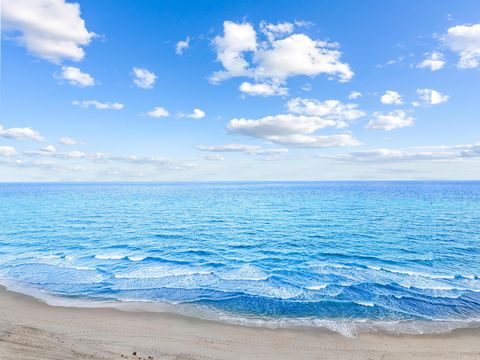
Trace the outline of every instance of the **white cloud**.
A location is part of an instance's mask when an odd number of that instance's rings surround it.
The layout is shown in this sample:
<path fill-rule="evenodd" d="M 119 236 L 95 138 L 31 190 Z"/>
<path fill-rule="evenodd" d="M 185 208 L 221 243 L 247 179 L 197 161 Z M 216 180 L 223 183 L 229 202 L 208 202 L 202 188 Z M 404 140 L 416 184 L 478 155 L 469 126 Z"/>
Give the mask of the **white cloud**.
<path fill-rule="evenodd" d="M 442 40 L 449 49 L 457 53 L 460 57 L 459 61 L 457 65 L 460 68 L 475 68 L 480 67 L 480 22 L 479 24 L 469 25 L 460 25 L 449 28 L 446 35 L 443 36 Z"/>
<path fill-rule="evenodd" d="M 195 119 L 200 119 L 204 117 L 205 117 L 205 112 L 198 108 L 196 108 L 192 111 L 193 112 L 188 114 L 180 113 L 177 115 L 180 117 L 185 117 Z"/>
<path fill-rule="evenodd" d="M 47 153 L 54 153 L 58 150 L 52 145 L 48 145 L 44 147 L 39 151 L 41 151 Z"/>
<path fill-rule="evenodd" d="M 329 157 L 336 160 L 360 162 L 376 162 L 381 163 L 423 161 L 454 160 L 458 160 L 475 157 L 480 157 L 480 143 L 467 144 L 448 146 L 443 145 L 437 146 L 423 146 L 421 151 L 414 148 L 404 149 L 388 149 L 382 148 L 356 152 L 352 152 L 348 154 L 338 154 Z"/>
<path fill-rule="evenodd" d="M 239 144 L 227 144 L 225 145 L 213 146 L 201 145 L 197 146 L 197 149 L 202 151 L 219 153 L 236 152 L 240 152 L 252 155 L 271 155 L 280 154 L 288 152 L 288 149 L 280 148 L 266 148 L 259 146 L 255 145 Z"/>
<path fill-rule="evenodd" d="M 434 52 L 425 54 L 425 59 L 416 66 L 419 68 L 429 69 L 432 71 L 436 71 L 442 69 L 446 63 L 444 60 L 444 57 L 442 53 L 434 51 Z"/>
<path fill-rule="evenodd" d="M 403 100 L 401 95 L 398 92 L 390 90 L 387 90 L 384 95 L 381 96 L 381 99 L 380 99 L 383 104 L 392 104 L 396 105 L 403 104 Z"/>
<path fill-rule="evenodd" d="M 283 96 L 288 94 L 288 89 L 277 84 L 261 83 L 257 83 L 253 84 L 249 82 L 244 82 L 239 86 L 239 90 L 251 96 L 272 96 L 279 95 Z"/>
<path fill-rule="evenodd" d="M 27 127 L 28 128 L 14 128 L 4 129 L 0 124 L 0 137 L 4 137 L 4 138 L 24 140 L 26 139 L 38 141 L 42 141 L 46 140 L 36 131 L 31 128 Z"/>
<path fill-rule="evenodd" d="M 0 156 L 12 156 L 16 154 L 17 152 L 15 148 L 11 146 L 0 146 Z"/>
<path fill-rule="evenodd" d="M 357 104 L 344 104 L 337 100 L 328 100 L 321 102 L 314 99 L 293 98 L 287 104 L 288 110 L 293 113 L 301 114 L 311 116 L 318 116 L 329 120 L 333 120 L 336 122 L 335 126 L 340 128 L 345 127 L 348 125 L 347 123 L 355 120 L 366 115 L 363 111 L 358 109 Z"/>
<path fill-rule="evenodd" d="M 418 88 L 417 93 L 423 102 L 430 105 L 434 105 L 439 104 L 445 102 L 449 99 L 449 96 L 441 93 L 433 89 L 419 89 Z"/>
<path fill-rule="evenodd" d="M 315 147 L 348 146 L 358 145 L 359 141 L 349 134 L 325 135 L 314 134 L 319 130 L 330 127 L 342 128 L 347 127 L 349 123 L 365 115 L 363 111 L 358 109 L 356 104 L 344 104 L 337 100 L 327 100 L 322 102 L 314 99 L 293 98 L 286 104 L 290 113 L 267 116 L 257 119 L 235 118 L 228 123 L 227 130 L 232 133 L 249 136 L 270 141 L 277 144 L 288 145 L 299 147 Z"/>
<path fill-rule="evenodd" d="M 262 21 L 260 24 L 260 28 L 262 33 L 264 33 L 267 38 L 271 41 L 275 40 L 278 37 L 284 36 L 290 34 L 294 31 L 294 24 L 287 22 L 272 24 Z"/>
<path fill-rule="evenodd" d="M 341 52 L 337 49 L 338 45 L 330 42 L 314 40 L 304 34 L 293 34 L 286 38 L 277 40 L 271 42 L 271 47 L 261 48 L 254 53 L 254 61 L 257 65 L 255 71 L 256 77 L 265 78 L 269 78 L 275 81 L 282 82 L 289 77 L 303 75 L 314 77 L 321 74 L 327 74 L 331 76 L 338 76 L 339 80 L 343 82 L 351 79 L 353 75 L 349 65 L 340 61 Z"/>
<path fill-rule="evenodd" d="M 252 74 L 248 68 L 249 64 L 244 57 L 244 52 L 251 51 L 255 51 L 257 47 L 256 33 L 251 24 L 247 23 L 239 24 L 229 21 L 225 21 L 223 25 L 224 29 L 224 35 L 214 37 L 214 43 L 217 54 L 217 60 L 221 62 L 225 70 L 214 73 L 210 81 L 217 82 L 233 77 L 240 76 L 251 76 Z"/>
<path fill-rule="evenodd" d="M 224 159 L 224 157 L 222 155 L 218 154 L 206 154 L 201 157 L 205 160 L 212 161 L 223 161 Z"/>
<path fill-rule="evenodd" d="M 134 67 L 133 70 L 134 78 L 133 82 L 139 87 L 145 89 L 149 89 L 153 88 L 153 86 L 157 78 L 157 77 L 154 73 L 147 70 L 148 69 Z"/>
<path fill-rule="evenodd" d="M 353 100 L 354 100 L 362 96 L 363 94 L 360 92 L 356 91 L 352 91 L 348 96 L 348 99 Z"/>
<path fill-rule="evenodd" d="M 95 33 L 89 32 L 85 26 L 85 22 L 81 17 L 79 3 L 68 3 L 63 0 L 3 0 L 1 5 L 2 23 L 2 30 L 11 31 L 16 41 L 34 55 L 52 62 L 58 63 L 65 59 L 76 61 L 82 60 L 85 54 L 83 47 L 89 44 Z"/>
<path fill-rule="evenodd" d="M 72 138 L 68 137 L 62 137 L 59 139 L 59 143 L 63 145 L 75 145 L 80 143 L 76 140 Z"/>
<path fill-rule="evenodd" d="M 395 110 L 388 113 L 373 112 L 374 119 L 370 120 L 366 127 L 369 129 L 390 131 L 397 128 L 401 128 L 411 126 L 414 124 L 414 119 L 408 116 L 405 111 L 401 110 Z"/>
<path fill-rule="evenodd" d="M 350 135 L 341 135 L 321 136 L 313 135 L 317 130 L 337 125 L 337 121 L 322 118 L 317 116 L 311 116 L 287 114 L 280 114 L 282 115 L 268 116 L 257 120 L 247 119 L 232 119 L 227 126 L 228 130 L 233 133 L 250 136 L 257 138 L 264 139 L 276 144 L 287 145 L 302 147 L 318 147 L 341 146 L 350 146 L 357 145 L 360 143 Z"/>
<path fill-rule="evenodd" d="M 362 144 L 350 134 L 322 135 L 313 135 L 295 134 L 293 135 L 277 137 L 270 140 L 273 142 L 282 145 L 288 145 L 297 147 L 310 148 L 319 148 L 340 147 L 344 147 L 357 146 Z"/>
<path fill-rule="evenodd" d="M 95 85 L 95 80 L 91 75 L 87 73 L 83 73 L 79 68 L 70 66 L 63 66 L 61 72 L 58 74 L 56 74 L 56 77 L 61 80 L 67 80 L 71 85 L 81 87 L 89 87 Z"/>
<path fill-rule="evenodd" d="M 100 110 L 110 109 L 119 110 L 124 108 L 124 105 L 120 103 L 115 102 L 115 103 L 102 102 L 95 100 L 87 100 L 81 101 L 75 100 L 71 102 L 74 105 L 79 106 L 84 108 L 93 107 Z"/>
<path fill-rule="evenodd" d="M 314 40 L 304 34 L 299 33 L 281 37 L 290 33 L 292 24 L 286 23 L 274 25 L 270 24 L 264 24 L 261 30 L 267 33 L 267 41 L 257 43 L 257 34 L 252 25 L 248 23 L 238 24 L 227 20 L 224 24 L 224 35 L 215 37 L 214 42 L 217 53 L 217 58 L 226 70 L 216 72 L 210 77 L 211 81 L 216 83 L 234 77 L 247 77 L 279 84 L 284 83 L 289 77 L 303 75 L 313 77 L 322 74 L 337 76 L 340 81 L 348 81 L 354 76 L 348 64 L 340 62 L 341 53 L 338 49 L 338 44 L 325 41 Z M 251 57 L 251 63 L 245 56 L 247 52 Z"/>
<path fill-rule="evenodd" d="M 175 51 L 177 55 L 182 55 L 184 51 L 185 50 L 189 48 L 190 37 L 186 36 L 188 37 L 184 40 L 181 40 L 176 43 L 175 47 Z"/>
<path fill-rule="evenodd" d="M 155 107 L 155 108 L 147 113 L 148 116 L 155 118 L 167 117 L 170 115 L 168 111 L 165 108 L 161 107 Z"/>

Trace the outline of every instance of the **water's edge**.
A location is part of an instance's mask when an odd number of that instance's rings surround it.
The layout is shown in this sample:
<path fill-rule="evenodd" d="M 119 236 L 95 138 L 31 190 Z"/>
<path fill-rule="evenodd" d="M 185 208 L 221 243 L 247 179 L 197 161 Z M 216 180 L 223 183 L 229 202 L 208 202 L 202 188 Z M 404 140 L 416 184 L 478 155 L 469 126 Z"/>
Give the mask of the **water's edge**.
<path fill-rule="evenodd" d="M 434 335 L 447 334 L 460 329 L 480 329 L 480 319 L 448 320 L 429 321 L 411 320 L 398 321 L 359 319 L 332 319 L 310 318 L 293 318 L 281 317 L 277 318 L 255 317 L 246 317 L 211 308 L 206 306 L 189 304 L 173 304 L 165 302 L 143 301 L 138 300 L 126 301 L 103 301 L 78 298 L 71 298 L 55 295 L 36 288 L 28 287 L 5 278 L 0 278 L 0 286 L 7 291 L 23 295 L 45 303 L 50 306 L 56 307 L 79 308 L 113 308 L 122 311 L 173 314 L 195 319 L 231 325 L 259 328 L 278 329 L 289 329 L 324 330 L 342 335 L 349 338 L 354 338 L 363 333 L 376 332 L 391 335 Z"/>

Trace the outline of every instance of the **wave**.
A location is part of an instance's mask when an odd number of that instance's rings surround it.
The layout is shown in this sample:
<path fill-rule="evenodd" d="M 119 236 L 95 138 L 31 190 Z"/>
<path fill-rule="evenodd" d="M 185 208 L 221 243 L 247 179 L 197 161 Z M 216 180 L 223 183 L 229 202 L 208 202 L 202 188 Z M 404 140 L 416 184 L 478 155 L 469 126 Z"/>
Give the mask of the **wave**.
<path fill-rule="evenodd" d="M 480 318 L 473 318 L 454 320 L 373 320 L 364 318 L 352 319 L 336 319 L 309 317 L 260 317 L 241 315 L 202 305 L 183 303 L 173 305 L 167 302 L 154 301 L 147 299 L 96 300 L 56 296 L 41 290 L 14 282 L 4 278 L 0 278 L 0 282 L 9 290 L 24 294 L 41 300 L 52 306 L 60 306 L 94 308 L 115 307 L 125 311 L 161 312 L 174 313 L 195 318 L 249 327 L 261 327 L 273 329 L 282 328 L 308 328 L 325 329 L 350 338 L 356 338 L 360 333 L 375 332 L 382 332 L 388 334 L 438 334 L 451 332 L 458 329 L 480 328 Z M 367 303 L 358 305 L 372 307 L 376 304 Z"/>

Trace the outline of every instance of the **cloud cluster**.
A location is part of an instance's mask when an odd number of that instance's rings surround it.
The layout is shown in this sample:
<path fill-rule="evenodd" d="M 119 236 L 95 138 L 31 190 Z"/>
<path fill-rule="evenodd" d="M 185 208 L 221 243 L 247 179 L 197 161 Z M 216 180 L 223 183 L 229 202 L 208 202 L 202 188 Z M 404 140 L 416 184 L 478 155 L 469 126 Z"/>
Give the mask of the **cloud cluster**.
<path fill-rule="evenodd" d="M 414 125 L 414 120 L 412 117 L 408 116 L 406 112 L 402 110 L 395 110 L 387 113 L 375 112 L 373 114 L 373 119 L 370 120 L 366 126 L 367 129 L 379 130 L 390 131 L 394 129 L 406 127 Z"/>
<path fill-rule="evenodd" d="M 194 119 L 200 119 L 206 116 L 205 112 L 198 108 L 196 108 L 190 113 L 179 113 L 178 116 L 180 117 L 184 117 Z"/>
<path fill-rule="evenodd" d="M 48 145 L 36 151 L 26 151 L 20 154 L 10 149 L 2 150 L 11 154 L 8 156 L 17 155 L 9 164 L 15 166 L 38 166 L 38 164 L 47 164 L 44 162 L 33 162 L 25 160 L 31 158 L 70 160 L 74 160 L 93 163 L 98 163 L 105 164 L 110 163 L 114 164 L 117 163 L 137 165 L 151 165 L 163 169 L 176 171 L 190 169 L 196 167 L 196 164 L 190 162 L 173 160 L 168 158 L 157 156 L 116 155 L 105 153 L 88 153 L 75 150 L 73 151 L 59 151 L 52 145 Z M 52 168 L 56 163 L 47 162 Z"/>
<path fill-rule="evenodd" d="M 62 137 L 59 139 L 59 143 L 63 145 L 69 146 L 72 145 L 76 145 L 80 143 L 76 140 L 72 138 L 68 137 Z"/>
<path fill-rule="evenodd" d="M 363 96 L 364 95 L 360 92 L 356 91 L 352 91 L 348 96 L 349 101 L 350 100 L 354 100 Z"/>
<path fill-rule="evenodd" d="M 66 59 L 76 61 L 82 60 L 86 54 L 82 48 L 90 43 L 95 34 L 87 30 L 84 21 L 81 17 L 79 3 L 69 3 L 63 0 L 3 0 L 1 12 L 2 18 L 2 30 L 11 31 L 16 41 L 34 55 L 57 64 Z"/>
<path fill-rule="evenodd" d="M 288 94 L 288 89 L 280 85 L 281 84 L 257 83 L 244 82 L 239 86 L 239 90 L 244 93 L 251 96 L 271 96 L 278 95 L 283 96 Z"/>
<path fill-rule="evenodd" d="M 480 157 L 480 143 L 468 144 L 445 146 L 446 145 L 424 147 L 420 150 L 414 149 L 388 149 L 382 148 L 356 152 L 352 152 L 348 154 L 339 154 L 328 157 L 341 161 L 389 163 L 394 162 L 428 161 L 449 160 L 458 160 L 476 157 Z"/>
<path fill-rule="evenodd" d="M 449 49 L 457 53 L 460 57 L 457 66 L 464 69 L 469 68 L 476 68 L 480 67 L 480 22 L 479 24 L 467 25 L 460 25 L 449 28 L 446 35 L 443 36 L 442 40 Z"/>
<path fill-rule="evenodd" d="M 182 55 L 185 50 L 189 48 L 190 38 L 190 37 L 186 36 L 188 37 L 184 40 L 181 40 L 176 43 L 175 47 L 175 51 L 177 55 Z"/>
<path fill-rule="evenodd" d="M 271 155 L 280 154 L 288 152 L 288 149 L 282 148 L 266 148 L 259 146 L 255 145 L 241 144 L 228 144 L 224 145 L 214 146 L 200 145 L 196 148 L 201 151 L 211 152 L 218 153 L 239 152 L 248 154 L 253 155 Z"/>
<path fill-rule="evenodd" d="M 426 53 L 424 57 L 424 60 L 418 64 L 417 65 L 418 68 L 428 69 L 432 71 L 437 71 L 443 68 L 446 63 L 444 59 L 444 57 L 442 53 L 435 51 L 434 51 L 430 53 Z"/>
<path fill-rule="evenodd" d="M 66 80 L 70 84 L 74 86 L 83 87 L 89 87 L 95 85 L 95 80 L 90 74 L 82 72 L 79 68 L 70 66 L 63 66 L 60 72 L 55 75 L 59 80 Z"/>
<path fill-rule="evenodd" d="M 290 23 L 270 24 L 263 22 L 260 26 L 261 32 L 266 39 L 262 41 L 251 23 L 237 23 L 230 21 L 225 21 L 222 35 L 216 36 L 213 42 L 217 53 L 217 60 L 223 65 L 224 69 L 216 72 L 209 78 L 214 84 L 233 77 L 246 77 L 254 79 L 259 84 L 269 84 L 271 88 L 275 86 L 279 88 L 290 77 L 303 75 L 313 77 L 323 74 L 338 78 L 342 82 L 350 80 L 354 75 L 348 64 L 341 61 L 341 53 L 338 49 L 339 44 L 326 41 L 315 40 L 302 33 L 293 33 L 295 25 Z M 266 86 L 255 89 L 254 84 L 244 85 L 244 90 L 251 95 L 278 95 L 278 91 L 265 90 Z"/>
<path fill-rule="evenodd" d="M 124 108 L 124 104 L 118 103 L 119 102 L 112 103 L 106 102 L 102 102 L 95 100 L 86 100 L 82 101 L 74 100 L 71 104 L 85 108 L 91 107 L 95 107 L 97 109 L 102 110 L 109 109 L 120 110 Z"/>
<path fill-rule="evenodd" d="M 4 129 L 0 124 L 0 137 L 2 137 L 10 139 L 25 140 L 44 141 L 45 139 L 41 136 L 39 132 L 29 127 L 23 128 L 12 128 Z"/>
<path fill-rule="evenodd" d="M 15 148 L 11 146 L 0 146 L 0 156 L 11 156 L 16 154 L 17 152 Z"/>
<path fill-rule="evenodd" d="M 153 118 L 158 118 L 167 117 L 170 115 L 168 111 L 163 107 L 155 107 L 154 109 L 148 112 L 147 111 L 147 115 Z"/>
<path fill-rule="evenodd" d="M 365 116 L 365 112 L 359 109 L 357 104 L 345 104 L 337 100 L 326 100 L 322 102 L 314 99 L 309 99 L 295 98 L 288 101 L 287 106 L 288 110 L 292 113 L 300 114 L 310 116 L 317 116 L 327 120 L 330 120 L 335 122 L 333 126 L 340 128 L 347 127 L 349 123 L 362 117 Z"/>
<path fill-rule="evenodd" d="M 449 97 L 448 95 L 445 95 L 433 89 L 423 88 L 425 89 L 419 89 L 418 88 L 417 93 L 422 101 L 426 104 L 431 105 L 435 105 L 448 101 Z"/>
<path fill-rule="evenodd" d="M 265 140 L 277 144 L 296 147 L 316 148 L 346 146 L 355 146 L 361 144 L 351 134 L 321 135 L 315 134 L 319 130 L 331 127 L 336 128 L 345 128 L 351 122 L 365 115 L 363 111 L 359 110 L 355 104 L 344 104 L 337 100 L 327 100 L 322 102 L 314 99 L 293 98 L 286 104 L 290 113 L 266 116 L 258 119 L 234 118 L 227 124 L 227 130 L 232 133 L 249 136 Z"/>
<path fill-rule="evenodd" d="M 133 69 L 134 81 L 133 79 L 134 84 L 141 88 L 146 89 L 152 89 L 157 78 L 156 74 L 144 68 L 142 68 L 134 67 Z"/>
<path fill-rule="evenodd" d="M 387 90 L 381 97 L 380 99 L 381 103 L 385 104 L 389 104 L 398 105 L 403 104 L 403 100 L 401 95 L 398 92 L 390 90 Z"/>

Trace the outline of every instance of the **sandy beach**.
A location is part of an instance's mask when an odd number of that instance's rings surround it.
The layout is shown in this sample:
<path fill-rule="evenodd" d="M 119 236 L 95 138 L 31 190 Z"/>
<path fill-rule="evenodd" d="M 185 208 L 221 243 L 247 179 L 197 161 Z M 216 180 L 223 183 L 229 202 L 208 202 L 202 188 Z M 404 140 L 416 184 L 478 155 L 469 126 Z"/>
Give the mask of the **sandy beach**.
<path fill-rule="evenodd" d="M 276 330 L 235 326 L 190 318 L 175 314 L 126 311 L 110 308 L 79 308 L 52 306 L 29 296 L 9 291 L 2 287 L 0 291 L 0 359 L 196 359 L 407 359 L 480 359 L 480 329 L 460 330 L 441 335 L 394 336 L 375 333 L 363 334 L 354 339 L 321 330 Z"/>

